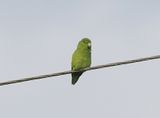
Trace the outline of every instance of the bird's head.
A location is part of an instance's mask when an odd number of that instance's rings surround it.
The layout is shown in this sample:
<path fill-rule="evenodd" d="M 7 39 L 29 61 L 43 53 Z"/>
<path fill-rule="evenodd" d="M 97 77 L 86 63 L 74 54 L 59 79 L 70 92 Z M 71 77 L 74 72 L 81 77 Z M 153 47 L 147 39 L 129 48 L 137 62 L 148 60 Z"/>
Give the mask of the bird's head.
<path fill-rule="evenodd" d="M 84 48 L 91 49 L 91 40 L 87 38 L 84 38 L 79 42 L 78 47 L 79 48 Z"/>

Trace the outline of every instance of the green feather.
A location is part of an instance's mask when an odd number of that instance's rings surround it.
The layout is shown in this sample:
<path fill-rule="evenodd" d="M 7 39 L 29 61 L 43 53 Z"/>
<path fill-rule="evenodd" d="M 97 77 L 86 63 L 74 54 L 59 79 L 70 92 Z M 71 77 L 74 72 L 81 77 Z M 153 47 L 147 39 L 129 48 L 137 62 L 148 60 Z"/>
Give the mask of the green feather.
<path fill-rule="evenodd" d="M 73 54 L 72 57 L 72 71 L 77 71 L 82 70 L 86 68 L 90 67 L 91 63 L 91 41 L 87 38 L 85 38 L 81 40 L 78 44 L 77 48 Z M 79 78 L 82 74 L 84 72 L 75 72 L 77 73 L 72 73 L 72 83 L 73 85 L 77 82 Z"/>

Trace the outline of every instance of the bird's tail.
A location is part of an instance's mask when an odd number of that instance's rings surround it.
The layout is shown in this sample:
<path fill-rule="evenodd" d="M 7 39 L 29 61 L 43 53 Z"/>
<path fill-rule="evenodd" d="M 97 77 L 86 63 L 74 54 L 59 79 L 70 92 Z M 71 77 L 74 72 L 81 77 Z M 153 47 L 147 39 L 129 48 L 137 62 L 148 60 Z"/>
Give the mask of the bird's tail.
<path fill-rule="evenodd" d="M 84 72 L 75 72 L 77 73 L 72 73 L 72 83 L 73 85 L 77 82 L 79 78 L 82 74 Z"/>

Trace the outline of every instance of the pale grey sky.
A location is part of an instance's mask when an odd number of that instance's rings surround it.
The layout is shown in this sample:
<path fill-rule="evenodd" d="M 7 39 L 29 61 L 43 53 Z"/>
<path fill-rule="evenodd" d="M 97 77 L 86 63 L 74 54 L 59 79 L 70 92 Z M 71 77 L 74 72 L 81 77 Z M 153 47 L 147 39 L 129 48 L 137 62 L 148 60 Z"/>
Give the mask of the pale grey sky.
<path fill-rule="evenodd" d="M 77 45 L 78 41 L 85 37 L 92 39 L 92 65 L 104 64 L 112 62 L 120 61 L 142 57 L 156 55 L 160 53 L 160 1 L 156 0 L 81 0 L 77 1 L 73 0 L 55 0 L 51 1 L 47 0 L 0 0 L 0 52 L 1 56 L 0 67 L 0 81 L 4 81 L 9 80 L 62 71 L 70 69 L 71 56 Z M 47 79 L 0 87 L 0 116 L 3 118 L 60 118 L 108 118 L 160 118 L 160 77 L 159 73 L 160 67 L 160 60 L 152 61 L 128 65 L 111 68 L 101 69 L 84 73 L 78 82 L 75 86 L 71 86 L 71 79 L 70 75 L 66 75 Z"/>

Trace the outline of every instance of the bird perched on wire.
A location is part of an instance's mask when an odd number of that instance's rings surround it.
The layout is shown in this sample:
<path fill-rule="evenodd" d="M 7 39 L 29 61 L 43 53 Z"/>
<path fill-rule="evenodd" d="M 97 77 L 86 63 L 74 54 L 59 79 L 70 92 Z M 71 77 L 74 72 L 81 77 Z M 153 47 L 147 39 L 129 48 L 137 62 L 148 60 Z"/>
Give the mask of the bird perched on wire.
<path fill-rule="evenodd" d="M 77 48 L 73 54 L 72 57 L 72 61 L 71 65 L 72 71 L 78 71 L 82 70 L 91 66 L 91 40 L 87 38 L 83 38 L 78 44 Z M 73 85 L 77 82 L 79 78 L 82 74 L 84 71 L 80 72 L 78 72 L 72 73 L 72 83 Z"/>

